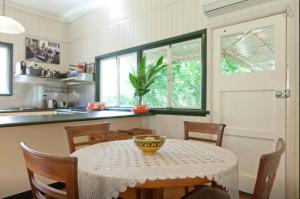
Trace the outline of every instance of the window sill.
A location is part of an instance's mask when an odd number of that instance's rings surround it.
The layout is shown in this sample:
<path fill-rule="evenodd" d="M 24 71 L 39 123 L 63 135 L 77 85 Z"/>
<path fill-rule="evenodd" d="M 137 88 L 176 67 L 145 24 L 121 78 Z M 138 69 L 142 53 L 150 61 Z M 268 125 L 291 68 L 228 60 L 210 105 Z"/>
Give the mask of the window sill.
<path fill-rule="evenodd" d="M 130 111 L 131 111 L 131 107 L 105 107 L 104 110 L 108 110 L 123 111 L 127 111 L 125 112 Z"/>
<path fill-rule="evenodd" d="M 195 116 L 205 116 L 209 114 L 210 112 L 205 110 L 195 109 L 185 109 L 167 108 L 151 108 L 150 111 L 150 113 L 160 114 L 175 115 Z"/>
<path fill-rule="evenodd" d="M 175 115 L 195 116 L 206 116 L 210 114 L 210 112 L 205 110 L 195 109 L 185 109 L 167 108 L 150 108 L 150 113 L 158 114 Z M 125 111 L 131 111 L 131 107 L 108 107 L 104 109 L 107 110 Z"/>
<path fill-rule="evenodd" d="M 7 94 L 0 94 L 0 96 L 13 96 L 13 94 L 11 93 Z"/>

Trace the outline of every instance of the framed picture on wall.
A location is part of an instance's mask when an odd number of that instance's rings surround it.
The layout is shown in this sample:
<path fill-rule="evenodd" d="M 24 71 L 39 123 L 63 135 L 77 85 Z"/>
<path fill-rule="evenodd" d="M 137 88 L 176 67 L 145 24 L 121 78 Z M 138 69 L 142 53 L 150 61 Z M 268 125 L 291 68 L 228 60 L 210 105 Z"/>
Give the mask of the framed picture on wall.
<path fill-rule="evenodd" d="M 25 49 L 26 55 L 26 60 L 31 61 L 36 61 L 54 64 L 60 64 L 60 44 L 54 42 L 50 42 L 50 41 L 26 37 L 25 39 L 25 43 L 26 51 Z"/>

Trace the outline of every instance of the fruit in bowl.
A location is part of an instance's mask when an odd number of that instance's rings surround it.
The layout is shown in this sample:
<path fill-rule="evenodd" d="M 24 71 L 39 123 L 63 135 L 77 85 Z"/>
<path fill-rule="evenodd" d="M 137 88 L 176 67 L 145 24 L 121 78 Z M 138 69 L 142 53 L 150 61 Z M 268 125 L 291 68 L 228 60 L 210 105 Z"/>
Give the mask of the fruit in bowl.
<path fill-rule="evenodd" d="M 136 135 L 138 136 L 134 136 L 133 139 L 136 146 L 146 154 L 153 154 L 157 152 L 163 145 L 166 139 L 166 137 L 165 136 L 153 135 Z"/>
<path fill-rule="evenodd" d="M 92 103 L 88 103 L 87 108 L 89 111 L 99 110 L 103 110 L 105 107 L 105 103 L 103 102 L 94 102 Z"/>

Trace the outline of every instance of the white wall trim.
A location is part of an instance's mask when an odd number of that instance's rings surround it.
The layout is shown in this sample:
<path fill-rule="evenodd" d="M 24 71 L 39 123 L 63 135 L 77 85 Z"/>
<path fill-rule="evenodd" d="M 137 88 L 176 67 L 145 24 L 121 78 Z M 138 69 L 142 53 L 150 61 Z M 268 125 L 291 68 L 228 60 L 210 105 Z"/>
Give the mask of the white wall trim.
<path fill-rule="evenodd" d="M 256 180 L 256 175 L 251 175 L 241 172 L 239 174 L 239 189 L 244 191 L 245 192 L 252 194 L 253 192 Z"/>
<path fill-rule="evenodd" d="M 67 21 L 63 18 L 57 16 L 49 12 L 42 11 L 35 9 L 30 8 L 25 6 L 10 2 L 6 2 L 6 7 L 19 10 L 20 12 L 24 11 L 31 14 L 37 15 L 41 17 L 43 17 L 54 20 L 61 22 L 67 23 L 65 22 Z M 2 7 L 2 2 L 1 5 Z"/>
<path fill-rule="evenodd" d="M 299 198 L 299 1 L 295 1 L 295 2 L 291 4 L 291 10 L 293 15 L 287 18 L 287 68 L 288 70 L 287 77 L 289 89 L 291 90 L 291 95 L 287 102 L 287 125 L 286 148 L 286 182 L 287 198 L 290 199 Z"/>

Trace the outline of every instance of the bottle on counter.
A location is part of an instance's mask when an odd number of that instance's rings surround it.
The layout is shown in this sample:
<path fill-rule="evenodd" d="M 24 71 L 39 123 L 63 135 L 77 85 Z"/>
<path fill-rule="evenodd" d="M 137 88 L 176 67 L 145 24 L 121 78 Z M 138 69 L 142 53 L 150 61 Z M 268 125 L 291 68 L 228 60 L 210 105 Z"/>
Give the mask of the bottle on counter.
<path fill-rule="evenodd" d="M 21 64 L 21 74 L 24 75 L 26 74 L 26 62 L 25 61 L 21 61 L 20 66 Z"/>
<path fill-rule="evenodd" d="M 26 62 L 24 61 L 19 61 L 21 62 L 17 62 L 16 65 L 16 72 L 15 70 L 16 74 L 17 75 L 26 75 Z"/>

